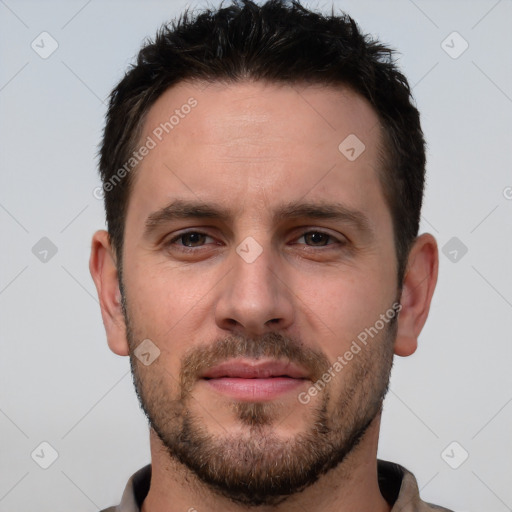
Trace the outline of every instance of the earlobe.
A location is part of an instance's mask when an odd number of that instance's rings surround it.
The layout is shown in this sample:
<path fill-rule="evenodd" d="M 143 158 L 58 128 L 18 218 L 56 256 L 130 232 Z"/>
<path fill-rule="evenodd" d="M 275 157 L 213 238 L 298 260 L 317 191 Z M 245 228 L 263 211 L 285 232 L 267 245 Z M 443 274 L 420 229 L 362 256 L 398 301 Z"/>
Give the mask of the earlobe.
<path fill-rule="evenodd" d="M 414 353 L 417 347 L 418 337 L 427 319 L 434 290 L 436 285 L 438 273 L 438 250 L 435 238 L 429 234 L 423 234 L 416 239 L 410 252 L 403 282 L 401 298 L 401 308 L 398 319 L 398 327 L 394 350 L 396 355 L 403 356 L 408 356 Z"/>
<path fill-rule="evenodd" d="M 111 350 L 118 355 L 129 355 L 129 349 L 126 334 L 126 329 L 121 304 L 121 298 L 116 261 L 110 242 L 109 234 L 105 230 L 100 230 L 93 235 L 91 252 L 89 264 L 91 275 L 95 283 L 99 299 L 103 321 L 107 336 L 108 343 Z"/>

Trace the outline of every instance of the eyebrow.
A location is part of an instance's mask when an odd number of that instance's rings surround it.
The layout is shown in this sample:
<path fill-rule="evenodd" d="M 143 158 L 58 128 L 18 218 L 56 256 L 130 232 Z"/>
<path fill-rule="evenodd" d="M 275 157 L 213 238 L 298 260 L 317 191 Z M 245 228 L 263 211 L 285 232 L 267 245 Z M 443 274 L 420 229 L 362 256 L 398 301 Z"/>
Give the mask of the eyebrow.
<path fill-rule="evenodd" d="M 368 217 L 363 212 L 349 208 L 339 203 L 308 203 L 298 202 L 288 204 L 279 208 L 274 215 L 274 221 L 281 221 L 289 219 L 302 218 L 307 218 L 323 220 L 331 220 L 353 225 L 358 230 L 369 235 L 374 234 Z"/>
<path fill-rule="evenodd" d="M 197 201 L 174 200 L 164 207 L 150 214 L 146 219 L 145 226 L 144 235 L 149 236 L 162 225 L 175 220 L 188 219 L 225 219 L 231 216 L 230 211 L 216 204 L 208 204 Z"/>
<path fill-rule="evenodd" d="M 363 212 L 349 208 L 339 203 L 311 202 L 291 202 L 278 208 L 273 215 L 273 223 L 302 218 L 337 221 L 352 225 L 365 235 L 370 236 L 374 234 L 367 216 Z M 234 219 L 234 211 L 214 203 L 206 203 L 198 201 L 182 200 L 177 199 L 160 209 L 150 214 L 147 218 L 145 224 L 144 236 L 149 237 L 161 226 L 176 220 L 191 219 L 210 219 L 228 221 Z"/>

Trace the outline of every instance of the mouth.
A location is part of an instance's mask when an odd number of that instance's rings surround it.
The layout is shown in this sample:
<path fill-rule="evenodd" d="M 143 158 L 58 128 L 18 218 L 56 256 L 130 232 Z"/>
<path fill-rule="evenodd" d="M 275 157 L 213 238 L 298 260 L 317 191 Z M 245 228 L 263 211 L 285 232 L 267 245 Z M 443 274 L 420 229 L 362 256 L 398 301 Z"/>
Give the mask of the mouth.
<path fill-rule="evenodd" d="M 268 401 L 295 390 L 296 391 L 310 380 L 307 372 L 297 365 L 288 361 L 272 360 L 257 360 L 237 359 L 228 361 L 207 369 L 201 376 L 201 381 L 218 393 L 243 401 Z"/>

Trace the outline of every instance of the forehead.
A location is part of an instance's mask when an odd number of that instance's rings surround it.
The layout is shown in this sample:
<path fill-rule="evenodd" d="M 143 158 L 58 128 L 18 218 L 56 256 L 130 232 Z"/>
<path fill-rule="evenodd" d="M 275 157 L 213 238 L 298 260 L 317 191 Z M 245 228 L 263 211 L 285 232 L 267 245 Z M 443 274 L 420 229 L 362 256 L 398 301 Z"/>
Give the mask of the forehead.
<path fill-rule="evenodd" d="M 248 81 L 230 84 L 218 83 L 183 82 L 167 90 L 150 109 L 144 122 L 140 145 L 152 146 L 138 166 L 134 178 L 132 195 L 138 206 L 146 210 L 158 203 L 163 204 L 176 197 L 186 196 L 196 199 L 234 204 L 243 200 L 244 206 L 269 208 L 273 202 L 292 202 L 306 196 L 310 199 L 340 199 L 355 206 L 365 195 L 370 202 L 381 195 L 379 181 L 381 131 L 377 115 L 365 99 L 348 88 L 316 85 L 289 85 Z"/>
<path fill-rule="evenodd" d="M 243 81 L 230 84 L 220 83 L 182 82 L 164 92 L 150 109 L 143 127 L 143 137 L 152 135 L 160 142 L 177 145 L 194 143 L 189 136 L 193 134 L 207 144 L 221 144 L 236 147 L 240 140 L 250 135 L 255 145 L 264 144 L 268 147 L 268 138 L 281 139 L 282 147 L 273 147 L 284 152 L 293 141 L 301 141 L 304 137 L 317 143 L 329 135 L 357 134 L 370 143 L 378 140 L 380 135 L 378 117 L 367 100 L 347 87 L 306 84 L 281 84 L 256 81 Z M 331 137 L 327 137 L 325 143 L 332 143 Z"/>

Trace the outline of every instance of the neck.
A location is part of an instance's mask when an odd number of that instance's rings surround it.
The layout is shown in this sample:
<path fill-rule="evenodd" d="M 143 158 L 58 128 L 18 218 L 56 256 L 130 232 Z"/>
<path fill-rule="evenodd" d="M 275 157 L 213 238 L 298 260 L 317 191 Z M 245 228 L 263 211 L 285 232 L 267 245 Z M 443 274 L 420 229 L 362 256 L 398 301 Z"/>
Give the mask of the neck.
<path fill-rule="evenodd" d="M 381 495 L 378 484 L 377 471 L 377 450 L 380 419 L 380 414 L 374 420 L 357 446 L 345 459 L 342 463 L 321 477 L 305 490 L 290 497 L 278 505 L 253 507 L 258 512 L 325 512 L 389 512 L 391 508 Z M 153 430 L 150 430 L 150 439 L 152 462 L 152 476 L 150 490 L 143 504 L 142 512 L 176 512 L 180 511 L 199 512 L 207 510 L 211 512 L 247 512 L 248 507 L 231 501 L 215 492 L 198 480 L 192 472 L 171 457 Z"/>

